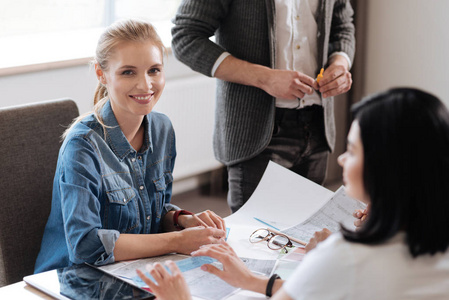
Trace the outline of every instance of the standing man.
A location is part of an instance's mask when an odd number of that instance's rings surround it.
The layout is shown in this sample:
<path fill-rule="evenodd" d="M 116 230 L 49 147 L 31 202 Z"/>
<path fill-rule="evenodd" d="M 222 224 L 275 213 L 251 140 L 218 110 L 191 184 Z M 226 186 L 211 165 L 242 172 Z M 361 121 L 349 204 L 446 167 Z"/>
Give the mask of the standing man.
<path fill-rule="evenodd" d="M 333 150 L 335 142 L 335 128 L 333 112 L 333 96 L 347 92 L 353 83 L 349 71 L 355 50 L 354 27 L 352 21 L 353 10 L 348 0 L 183 0 L 174 21 L 172 48 L 176 57 L 196 71 L 218 79 L 214 142 L 215 157 L 227 166 L 229 184 L 228 203 L 233 213 L 237 211 L 250 197 L 260 180 L 269 160 L 273 161 L 320 184 L 324 182 L 328 153 Z M 319 84 L 315 79 L 321 68 L 326 68 Z M 215 34 L 215 42 L 208 39 Z"/>

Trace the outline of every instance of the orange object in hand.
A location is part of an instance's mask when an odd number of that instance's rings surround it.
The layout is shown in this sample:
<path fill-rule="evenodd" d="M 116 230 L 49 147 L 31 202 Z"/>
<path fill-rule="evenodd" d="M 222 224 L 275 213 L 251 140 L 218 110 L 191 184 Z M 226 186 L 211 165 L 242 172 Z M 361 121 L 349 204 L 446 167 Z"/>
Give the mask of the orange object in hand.
<path fill-rule="evenodd" d="M 320 81 L 323 77 L 324 68 L 321 68 L 319 75 L 318 73 L 316 80 L 318 84 Z"/>

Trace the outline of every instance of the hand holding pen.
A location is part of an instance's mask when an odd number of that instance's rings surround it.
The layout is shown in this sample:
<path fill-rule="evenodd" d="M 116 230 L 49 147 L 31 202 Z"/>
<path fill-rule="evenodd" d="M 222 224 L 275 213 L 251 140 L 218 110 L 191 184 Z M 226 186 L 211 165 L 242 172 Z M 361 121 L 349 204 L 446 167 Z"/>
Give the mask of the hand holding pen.
<path fill-rule="evenodd" d="M 335 55 L 330 59 L 330 63 L 325 70 L 322 68 L 316 79 L 314 83 L 314 88 L 320 92 L 324 98 L 335 96 L 342 94 L 346 92 L 351 88 L 352 84 L 352 77 L 349 71 L 349 63 L 347 59 L 341 55 Z"/>

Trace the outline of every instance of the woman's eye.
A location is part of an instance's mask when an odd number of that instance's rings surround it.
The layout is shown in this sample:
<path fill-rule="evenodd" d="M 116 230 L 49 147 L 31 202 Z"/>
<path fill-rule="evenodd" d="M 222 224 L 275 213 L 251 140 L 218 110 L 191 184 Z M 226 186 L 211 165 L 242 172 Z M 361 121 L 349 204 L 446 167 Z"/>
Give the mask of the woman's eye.
<path fill-rule="evenodd" d="M 158 68 L 153 68 L 149 70 L 149 74 L 155 74 L 160 72 L 161 70 Z"/>
<path fill-rule="evenodd" d="M 134 72 L 130 70 L 126 70 L 122 72 L 122 75 L 132 75 L 133 73 Z"/>

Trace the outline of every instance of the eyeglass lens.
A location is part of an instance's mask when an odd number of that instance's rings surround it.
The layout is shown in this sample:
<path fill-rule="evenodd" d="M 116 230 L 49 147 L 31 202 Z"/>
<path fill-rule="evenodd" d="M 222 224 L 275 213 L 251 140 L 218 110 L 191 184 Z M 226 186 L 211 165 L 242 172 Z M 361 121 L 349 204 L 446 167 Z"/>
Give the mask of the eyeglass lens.
<path fill-rule="evenodd" d="M 267 241 L 268 243 L 268 247 L 273 250 L 278 250 L 290 244 L 290 242 L 289 238 L 283 235 L 275 234 L 266 229 L 259 229 L 254 232 L 250 237 L 250 242 L 253 243 L 257 243 L 263 241 Z"/>
<path fill-rule="evenodd" d="M 280 235 L 274 235 L 268 242 L 268 247 L 273 250 L 276 250 L 281 249 L 286 246 L 289 242 L 289 240 L 286 236 Z"/>
<path fill-rule="evenodd" d="M 271 233 L 268 230 L 264 229 L 260 229 L 256 231 L 250 236 L 250 242 L 253 243 L 257 243 L 262 241 L 267 240 L 271 237 Z"/>

